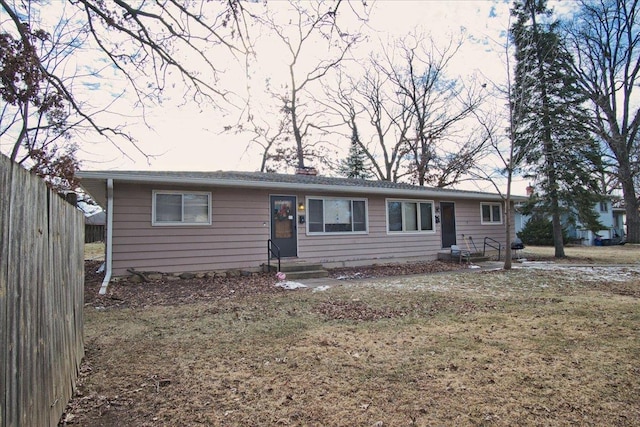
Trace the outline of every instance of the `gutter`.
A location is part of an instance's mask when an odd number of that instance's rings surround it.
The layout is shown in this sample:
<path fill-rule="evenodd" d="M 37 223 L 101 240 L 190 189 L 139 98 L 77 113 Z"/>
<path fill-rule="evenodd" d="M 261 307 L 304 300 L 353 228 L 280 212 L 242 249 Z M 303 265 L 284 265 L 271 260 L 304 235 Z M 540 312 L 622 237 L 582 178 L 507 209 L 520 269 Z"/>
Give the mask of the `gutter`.
<path fill-rule="evenodd" d="M 428 197 L 442 200 L 455 199 L 464 199 L 494 201 L 501 201 L 502 197 L 498 194 L 459 190 L 447 190 L 415 187 L 415 189 L 347 186 L 333 184 L 288 182 L 270 181 L 255 181 L 202 177 L 170 177 L 159 175 L 143 175 L 124 173 L 114 175 L 112 171 L 100 172 L 85 171 L 77 174 L 84 180 L 116 179 L 126 183 L 193 185 L 207 186 L 268 189 L 275 190 L 298 191 L 334 192 L 358 194 L 370 194 L 385 195 L 391 197 Z M 527 197 L 517 196 L 512 196 L 512 201 L 526 201 Z"/>
<path fill-rule="evenodd" d="M 105 295 L 112 275 L 112 252 L 113 226 L 113 179 L 109 178 L 107 181 L 107 203 L 106 222 L 107 234 L 106 238 L 105 261 L 106 269 L 105 276 L 99 291 L 99 295 Z"/>

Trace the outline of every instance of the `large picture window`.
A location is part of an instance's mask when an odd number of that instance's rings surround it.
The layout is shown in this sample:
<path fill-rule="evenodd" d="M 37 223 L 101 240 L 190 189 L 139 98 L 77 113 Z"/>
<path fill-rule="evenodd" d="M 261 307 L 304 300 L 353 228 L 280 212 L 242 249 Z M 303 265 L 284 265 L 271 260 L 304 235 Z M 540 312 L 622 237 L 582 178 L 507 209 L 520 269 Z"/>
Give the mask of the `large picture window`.
<path fill-rule="evenodd" d="M 502 224 L 502 203 L 481 203 L 481 224 Z"/>
<path fill-rule="evenodd" d="M 402 232 L 435 232 L 434 221 L 434 203 L 430 201 L 389 200 L 387 200 L 387 229 L 389 233 Z"/>
<path fill-rule="evenodd" d="M 309 198 L 307 202 L 308 208 L 307 221 L 308 233 L 352 233 L 356 232 L 367 233 L 367 227 L 366 200 L 362 199 L 328 198 Z"/>
<path fill-rule="evenodd" d="M 152 225 L 207 225 L 211 224 L 211 194 L 204 192 L 175 192 L 153 191 L 153 212 Z"/>

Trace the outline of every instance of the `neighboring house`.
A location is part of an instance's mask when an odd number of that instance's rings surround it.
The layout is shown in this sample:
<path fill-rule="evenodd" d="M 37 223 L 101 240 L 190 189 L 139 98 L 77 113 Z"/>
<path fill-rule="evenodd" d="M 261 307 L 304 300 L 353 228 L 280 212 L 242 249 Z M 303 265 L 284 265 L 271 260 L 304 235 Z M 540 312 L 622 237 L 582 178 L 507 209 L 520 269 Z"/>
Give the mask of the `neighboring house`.
<path fill-rule="evenodd" d="M 438 252 L 454 244 L 465 245 L 464 235 L 481 244 L 485 236 L 505 244 L 504 204 L 498 194 L 419 187 L 391 182 L 321 177 L 307 174 L 290 175 L 246 172 L 146 172 L 104 171 L 78 173 L 82 186 L 107 212 L 107 265 L 115 276 L 125 275 L 130 267 L 139 271 L 184 272 L 209 271 L 231 269 L 258 269 L 267 262 L 269 240 L 279 247 L 282 257 L 320 263 L 327 267 L 333 267 L 437 259 Z"/>
<path fill-rule="evenodd" d="M 612 199 L 607 199 L 598 203 L 594 207 L 595 211 L 598 215 L 599 222 L 604 226 L 602 230 L 594 232 L 585 228 L 581 223 L 574 221 L 570 221 L 568 215 L 564 215 L 561 220 L 570 240 L 587 246 L 601 244 L 604 240 L 605 244 L 613 242 L 618 243 L 624 240 L 625 233 L 624 222 L 624 209 L 613 208 Z M 516 208 L 515 221 L 516 233 L 521 231 L 525 226 L 530 217 L 522 214 Z"/>

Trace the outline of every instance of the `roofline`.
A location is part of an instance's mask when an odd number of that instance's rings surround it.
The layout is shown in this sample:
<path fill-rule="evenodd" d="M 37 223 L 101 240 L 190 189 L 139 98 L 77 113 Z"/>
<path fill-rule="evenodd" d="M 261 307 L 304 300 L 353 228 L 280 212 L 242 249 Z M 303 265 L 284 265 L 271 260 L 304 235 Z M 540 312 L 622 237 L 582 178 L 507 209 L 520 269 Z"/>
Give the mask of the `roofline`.
<path fill-rule="evenodd" d="M 450 190 L 442 189 L 432 190 L 427 187 L 417 187 L 413 189 L 334 185 L 332 184 L 296 183 L 273 181 L 249 180 L 240 180 L 220 178 L 179 177 L 162 175 L 149 175 L 141 176 L 137 174 L 103 171 L 83 171 L 76 174 L 81 180 L 81 186 L 83 180 L 103 180 L 112 179 L 116 182 L 124 182 L 144 184 L 154 184 L 158 183 L 165 184 L 214 185 L 220 187 L 233 187 L 291 190 L 299 191 L 304 190 L 368 194 L 376 194 L 392 196 L 426 196 L 441 199 L 454 198 L 463 199 L 488 200 L 492 201 L 503 200 L 502 196 L 498 194 L 458 190 Z M 528 200 L 526 196 L 515 196 L 510 196 L 513 202 Z"/>

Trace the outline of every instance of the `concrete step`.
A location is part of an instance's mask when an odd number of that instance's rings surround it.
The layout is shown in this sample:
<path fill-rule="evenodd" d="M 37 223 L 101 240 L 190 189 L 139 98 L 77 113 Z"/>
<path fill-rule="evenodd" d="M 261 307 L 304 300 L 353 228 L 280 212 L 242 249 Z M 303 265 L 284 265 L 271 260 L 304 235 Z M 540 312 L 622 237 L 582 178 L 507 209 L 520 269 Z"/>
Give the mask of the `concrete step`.
<path fill-rule="evenodd" d="M 438 253 L 437 259 L 441 261 L 450 262 L 458 262 L 460 257 L 452 257 L 450 251 L 442 251 Z M 471 262 L 482 262 L 487 261 L 491 259 L 491 257 L 482 255 L 482 253 L 472 253 L 469 260 Z"/>
<path fill-rule="evenodd" d="M 299 260 L 282 260 L 280 266 L 280 271 L 286 274 L 286 280 L 301 280 L 315 278 L 323 278 L 328 277 L 329 273 L 320 263 L 311 263 Z M 271 260 L 271 271 L 276 272 L 278 267 L 277 260 Z"/>
<path fill-rule="evenodd" d="M 318 263 L 310 263 L 302 261 L 292 261 L 286 260 L 281 262 L 281 266 L 280 271 L 287 273 L 290 272 L 300 272 L 305 271 L 324 270 L 322 264 Z M 275 263 L 277 269 L 277 259 Z"/>
<path fill-rule="evenodd" d="M 314 270 L 296 271 L 285 272 L 286 276 L 286 280 L 300 280 L 316 278 L 323 278 L 328 277 L 329 274 L 327 270 L 322 269 L 318 270 Z"/>

